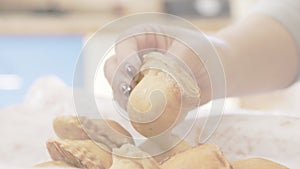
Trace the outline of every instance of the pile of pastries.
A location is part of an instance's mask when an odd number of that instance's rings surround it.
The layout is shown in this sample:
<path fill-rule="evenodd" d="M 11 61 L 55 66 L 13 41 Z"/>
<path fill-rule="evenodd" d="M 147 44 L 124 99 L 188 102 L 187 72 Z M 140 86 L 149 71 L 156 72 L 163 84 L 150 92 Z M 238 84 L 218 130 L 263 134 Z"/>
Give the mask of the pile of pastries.
<path fill-rule="evenodd" d="M 259 158 L 255 158 L 229 162 L 221 151 L 216 145 L 210 144 L 204 144 L 191 147 L 187 142 L 183 141 L 172 149 L 156 156 L 151 156 L 147 153 L 142 151 L 139 147 L 135 146 L 133 140 L 128 132 L 120 125 L 116 121 L 108 120 L 90 119 L 85 117 L 65 116 L 59 116 L 54 120 L 53 125 L 55 132 L 59 138 L 53 138 L 48 140 L 46 144 L 49 153 L 53 161 L 46 162 L 36 165 L 38 167 L 80 168 L 93 169 L 287 169 L 287 167 L 265 159 Z"/>

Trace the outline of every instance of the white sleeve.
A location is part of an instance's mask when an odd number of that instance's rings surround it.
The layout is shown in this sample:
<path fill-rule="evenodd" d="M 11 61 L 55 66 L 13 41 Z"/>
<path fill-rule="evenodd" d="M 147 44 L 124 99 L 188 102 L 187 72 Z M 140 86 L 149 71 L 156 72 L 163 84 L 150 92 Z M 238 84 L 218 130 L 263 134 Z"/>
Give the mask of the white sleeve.
<path fill-rule="evenodd" d="M 292 36 L 297 46 L 298 53 L 299 59 L 300 61 L 300 0 L 261 0 L 253 10 L 252 12 L 267 15 L 272 17 L 285 27 L 290 33 Z M 298 76 L 297 80 L 300 81 L 300 72 L 298 72 Z"/>

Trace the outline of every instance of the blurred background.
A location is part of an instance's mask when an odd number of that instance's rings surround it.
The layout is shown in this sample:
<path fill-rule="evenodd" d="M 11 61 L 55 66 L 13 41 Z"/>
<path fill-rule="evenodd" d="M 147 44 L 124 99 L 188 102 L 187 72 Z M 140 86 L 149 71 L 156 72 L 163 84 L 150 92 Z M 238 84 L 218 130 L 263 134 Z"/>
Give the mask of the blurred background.
<path fill-rule="evenodd" d="M 255 4 L 257 0 L 153 0 L 145 2 L 138 0 L 87 0 L 83 1 L 79 0 L 25 0 L 21 1 L 17 0 L 0 0 L 0 108 L 22 103 L 28 89 L 36 79 L 50 75 L 54 75 L 63 80 L 67 85 L 72 86 L 74 68 L 78 58 L 85 43 L 90 36 L 101 27 L 113 20 L 120 17 L 140 12 L 164 12 L 177 15 L 183 17 L 191 22 L 201 30 L 208 33 L 214 33 L 247 14 L 250 8 Z M 296 112 L 298 106 L 295 91 L 299 90 L 299 85 L 295 85 L 287 90 L 251 97 L 230 99 L 227 103 L 227 107 L 232 108 L 237 108 Z M 89 75 L 84 73 L 90 71 L 89 63 L 95 61 L 90 56 L 94 56 L 100 50 L 96 43 L 82 51 L 86 57 L 83 57 L 81 68 L 83 81 Z M 117 36 L 116 31 L 123 28 L 114 28 L 116 29 L 103 33 L 102 37 L 110 39 Z M 96 87 L 95 90 L 97 95 L 105 97 L 110 94 Z M 100 80 L 97 84 L 102 84 L 106 82 Z"/>

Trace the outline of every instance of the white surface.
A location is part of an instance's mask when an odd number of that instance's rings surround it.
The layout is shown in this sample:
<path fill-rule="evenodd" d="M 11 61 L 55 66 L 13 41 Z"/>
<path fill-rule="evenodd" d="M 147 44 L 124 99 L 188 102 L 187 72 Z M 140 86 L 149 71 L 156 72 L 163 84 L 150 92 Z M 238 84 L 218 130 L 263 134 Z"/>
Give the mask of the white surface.
<path fill-rule="evenodd" d="M 39 162 L 41 162 L 49 159 L 45 145 L 45 141 L 49 138 L 55 136 L 52 127 L 52 121 L 54 117 L 60 114 L 70 114 L 74 112 L 71 100 L 72 98 L 71 89 L 65 86 L 63 82 L 54 77 L 47 77 L 36 82 L 29 91 L 23 104 L 13 106 L 0 110 L 0 131 L 1 135 L 0 144 L 0 164 L 13 165 L 15 166 L 30 167 Z"/>

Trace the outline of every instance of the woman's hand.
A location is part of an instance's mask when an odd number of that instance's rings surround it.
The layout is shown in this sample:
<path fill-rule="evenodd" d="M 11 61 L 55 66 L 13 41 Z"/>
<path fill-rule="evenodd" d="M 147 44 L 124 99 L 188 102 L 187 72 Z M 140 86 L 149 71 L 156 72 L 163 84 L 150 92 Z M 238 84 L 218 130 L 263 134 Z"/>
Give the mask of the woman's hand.
<path fill-rule="evenodd" d="M 163 26 L 161 25 L 146 24 L 135 27 L 126 31 L 119 37 L 115 47 L 115 55 L 108 59 L 105 65 L 105 75 L 111 85 L 114 92 L 114 97 L 122 108 L 126 108 L 129 93 L 136 84 L 133 80 L 134 76 L 137 74 L 142 63 L 142 55 L 151 51 L 157 51 L 177 57 L 189 68 L 197 83 L 200 90 L 201 100 L 201 104 L 206 103 L 212 99 L 211 88 L 211 82 L 207 71 L 205 67 L 205 63 L 209 58 L 209 53 L 212 49 L 211 43 L 209 42 L 207 37 L 200 32 L 187 29 Z M 222 49 L 224 45 L 217 39 L 211 37 L 210 41 L 216 46 L 216 49 Z"/>

